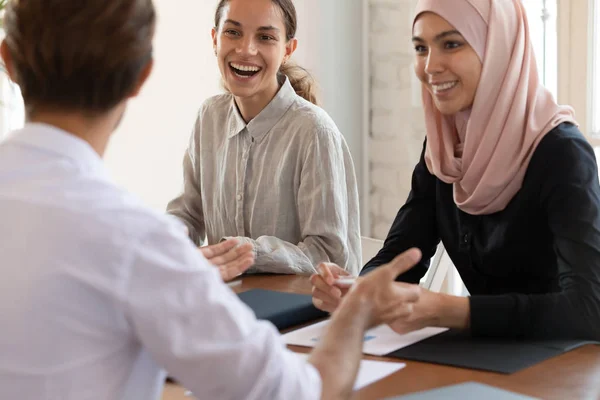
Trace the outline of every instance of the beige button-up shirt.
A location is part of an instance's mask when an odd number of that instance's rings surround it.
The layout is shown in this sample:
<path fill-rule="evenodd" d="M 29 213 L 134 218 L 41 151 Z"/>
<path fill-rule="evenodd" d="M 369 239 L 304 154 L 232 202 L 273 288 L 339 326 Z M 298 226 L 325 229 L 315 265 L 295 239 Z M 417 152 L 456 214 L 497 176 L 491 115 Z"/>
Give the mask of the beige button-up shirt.
<path fill-rule="evenodd" d="M 239 112 L 231 94 L 219 95 L 206 100 L 199 111 L 189 147 L 184 157 L 184 192 L 169 204 L 168 211 L 183 220 L 188 227 L 191 239 L 200 246 L 206 235 L 209 244 L 214 244 L 227 237 L 236 237 L 255 246 L 256 263 L 250 272 L 264 272 L 310 274 L 320 262 L 334 262 L 355 275 L 360 271 L 361 260 L 358 194 L 353 164 L 347 144 L 335 124 L 325 111 L 297 95 L 287 78 L 276 96 L 260 114 L 246 124 Z"/>

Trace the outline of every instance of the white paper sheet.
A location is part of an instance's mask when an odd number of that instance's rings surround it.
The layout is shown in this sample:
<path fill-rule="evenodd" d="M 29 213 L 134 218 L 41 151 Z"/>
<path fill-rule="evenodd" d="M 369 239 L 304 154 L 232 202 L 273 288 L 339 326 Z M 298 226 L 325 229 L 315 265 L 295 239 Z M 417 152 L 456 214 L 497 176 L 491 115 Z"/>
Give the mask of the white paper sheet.
<path fill-rule="evenodd" d="M 364 337 L 363 348 L 363 353 L 372 355 L 381 356 L 410 345 L 440 333 L 444 332 L 448 328 L 439 328 L 429 327 L 403 335 L 398 334 L 386 325 L 382 325 L 366 332 Z M 287 345 L 297 345 L 301 346 L 314 347 L 320 339 L 329 321 L 327 320 L 288 333 L 282 336 Z"/>
<path fill-rule="evenodd" d="M 354 385 L 354 390 L 358 390 L 388 376 L 397 371 L 404 368 L 406 365 L 405 363 L 397 362 L 378 361 L 370 360 L 361 360 L 359 370 Z M 308 359 L 309 354 L 295 353 L 300 357 L 304 359 Z"/>
<path fill-rule="evenodd" d="M 239 280 L 230 281 L 226 283 L 229 287 L 233 287 L 238 286 L 242 284 L 242 280 L 241 279 L 237 279 Z"/>
<path fill-rule="evenodd" d="M 354 385 L 354 390 L 358 390 L 386 377 L 399 370 L 404 368 L 407 364 L 400 362 L 390 362 L 367 360 L 361 360 L 358 373 Z M 302 359 L 307 360 L 309 355 L 310 354 L 296 353 Z M 193 397 L 192 392 L 186 391 L 184 396 Z"/>

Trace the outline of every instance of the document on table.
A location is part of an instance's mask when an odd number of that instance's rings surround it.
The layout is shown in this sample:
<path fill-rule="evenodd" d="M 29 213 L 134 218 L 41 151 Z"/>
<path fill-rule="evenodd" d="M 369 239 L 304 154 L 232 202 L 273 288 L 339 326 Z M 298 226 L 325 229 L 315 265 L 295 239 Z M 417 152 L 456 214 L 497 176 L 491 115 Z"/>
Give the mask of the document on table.
<path fill-rule="evenodd" d="M 397 371 L 404 368 L 407 364 L 399 362 L 376 361 L 370 360 L 361 360 L 358 373 L 354 385 L 354 390 L 358 390 L 388 376 Z M 301 358 L 308 359 L 309 354 L 295 353 Z"/>
<path fill-rule="evenodd" d="M 428 327 L 402 335 L 395 332 L 387 325 L 382 325 L 366 331 L 363 342 L 363 353 L 372 355 L 381 356 L 431 337 L 447 330 L 447 328 L 440 328 Z M 311 347 L 315 347 L 323 334 L 329 321 L 327 320 L 288 333 L 283 336 L 285 343 L 289 345 L 295 345 Z"/>

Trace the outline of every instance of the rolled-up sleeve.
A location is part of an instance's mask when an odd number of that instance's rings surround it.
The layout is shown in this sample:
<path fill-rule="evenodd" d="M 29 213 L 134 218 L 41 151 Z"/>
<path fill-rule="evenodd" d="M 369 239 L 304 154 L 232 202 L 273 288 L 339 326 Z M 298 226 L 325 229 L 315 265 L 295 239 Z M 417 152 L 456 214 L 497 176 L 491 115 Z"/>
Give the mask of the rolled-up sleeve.
<path fill-rule="evenodd" d="M 297 198 L 297 210 L 300 224 L 301 242 L 291 243 L 273 236 L 261 236 L 256 239 L 238 238 L 243 242 L 253 243 L 256 255 L 256 263 L 250 272 L 264 272 L 310 274 L 315 272 L 315 266 L 321 262 L 332 262 L 342 267 L 352 274 L 357 275 L 361 265 L 361 259 L 358 193 L 354 168 L 350 152 L 340 133 L 323 126 L 318 126 L 313 140 L 307 148 L 305 152 Z"/>

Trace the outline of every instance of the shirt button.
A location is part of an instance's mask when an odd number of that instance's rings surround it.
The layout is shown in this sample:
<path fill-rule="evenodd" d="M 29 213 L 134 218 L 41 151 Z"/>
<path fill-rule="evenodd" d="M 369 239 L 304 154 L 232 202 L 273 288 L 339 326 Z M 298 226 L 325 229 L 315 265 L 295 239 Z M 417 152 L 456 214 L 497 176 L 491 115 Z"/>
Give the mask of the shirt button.
<path fill-rule="evenodd" d="M 471 236 L 467 233 L 463 235 L 463 241 L 465 244 L 469 243 L 470 237 Z"/>
<path fill-rule="evenodd" d="M 240 194 L 239 193 L 236 197 L 238 201 L 241 201 L 242 199 L 242 195 Z"/>

